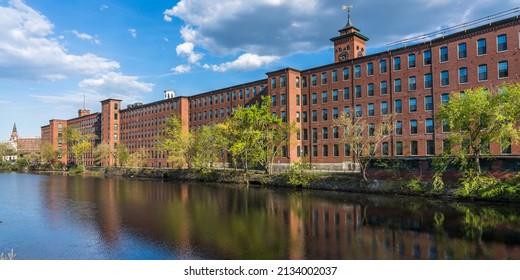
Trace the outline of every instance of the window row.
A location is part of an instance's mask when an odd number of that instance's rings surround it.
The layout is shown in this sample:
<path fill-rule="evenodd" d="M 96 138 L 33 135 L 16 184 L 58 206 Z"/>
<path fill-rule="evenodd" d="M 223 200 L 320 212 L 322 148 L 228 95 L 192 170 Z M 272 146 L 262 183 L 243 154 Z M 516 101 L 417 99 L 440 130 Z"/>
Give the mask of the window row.
<path fill-rule="evenodd" d="M 262 84 L 262 86 L 258 87 L 247 88 L 243 90 L 234 91 L 225 93 L 217 94 L 210 96 L 200 98 L 192 99 L 190 103 L 190 109 L 199 107 L 208 106 L 215 104 L 223 103 L 233 101 L 245 99 L 249 99 L 265 92 L 265 88 Z"/>

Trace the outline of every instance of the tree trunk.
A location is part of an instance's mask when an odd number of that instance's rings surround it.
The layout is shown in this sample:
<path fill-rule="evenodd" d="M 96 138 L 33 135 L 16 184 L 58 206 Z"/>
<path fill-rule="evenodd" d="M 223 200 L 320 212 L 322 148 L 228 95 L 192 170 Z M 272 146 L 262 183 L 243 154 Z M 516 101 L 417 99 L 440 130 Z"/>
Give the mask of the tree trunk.
<path fill-rule="evenodd" d="M 481 172 L 480 160 L 479 153 L 477 152 L 475 153 L 474 154 L 474 162 L 477 173 L 480 174 Z"/>

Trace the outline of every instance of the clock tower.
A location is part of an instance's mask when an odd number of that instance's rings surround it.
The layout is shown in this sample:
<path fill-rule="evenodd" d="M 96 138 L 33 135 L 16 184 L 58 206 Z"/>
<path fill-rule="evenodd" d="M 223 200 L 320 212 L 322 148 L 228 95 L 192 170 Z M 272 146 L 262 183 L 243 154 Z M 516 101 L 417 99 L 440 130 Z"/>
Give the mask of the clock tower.
<path fill-rule="evenodd" d="M 347 23 L 343 28 L 339 30 L 340 35 L 331 39 L 334 44 L 334 61 L 335 63 L 364 56 L 366 51 L 366 42 L 370 39 L 358 32 L 361 31 L 351 24 L 350 15 L 352 6 L 343 6 L 343 10 L 347 10 L 348 14 L 348 18 Z"/>

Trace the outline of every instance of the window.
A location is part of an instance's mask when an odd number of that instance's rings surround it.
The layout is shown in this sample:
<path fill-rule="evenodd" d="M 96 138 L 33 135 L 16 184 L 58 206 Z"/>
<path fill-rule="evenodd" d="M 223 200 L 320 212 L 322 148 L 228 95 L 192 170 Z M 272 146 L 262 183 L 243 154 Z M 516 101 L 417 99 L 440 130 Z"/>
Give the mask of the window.
<path fill-rule="evenodd" d="M 327 73 L 325 72 L 324 71 L 321 75 L 321 83 L 322 85 L 327 84 Z"/>
<path fill-rule="evenodd" d="M 480 39 L 478 40 L 477 41 L 477 55 L 485 55 L 487 53 L 486 44 L 486 39 Z"/>
<path fill-rule="evenodd" d="M 395 113 L 402 113 L 402 101 L 399 99 L 398 99 L 394 101 L 394 109 Z"/>
<path fill-rule="evenodd" d="M 441 86 L 448 86 L 449 84 L 449 72 L 447 71 L 441 71 Z"/>
<path fill-rule="evenodd" d="M 298 75 L 296 78 L 295 76 L 296 82 L 296 88 L 300 88 L 300 78 Z"/>
<path fill-rule="evenodd" d="M 507 50 L 507 36 L 505 34 L 497 36 L 497 52 L 502 52 Z"/>
<path fill-rule="evenodd" d="M 303 129 L 303 140 L 308 140 L 308 129 Z"/>
<path fill-rule="evenodd" d="M 333 119 L 338 119 L 339 117 L 339 110 L 336 106 L 334 109 L 333 107 Z"/>
<path fill-rule="evenodd" d="M 387 71 L 387 64 L 385 59 L 381 60 L 380 60 L 379 64 L 380 72 L 382 75 L 382 73 L 386 73 Z"/>
<path fill-rule="evenodd" d="M 444 104 L 448 103 L 449 101 L 449 94 L 447 93 L 443 93 L 441 96 L 441 103 Z"/>
<path fill-rule="evenodd" d="M 425 96 L 425 111 L 432 111 L 433 109 L 433 97 L 431 96 Z"/>
<path fill-rule="evenodd" d="M 417 110 L 417 102 L 416 98 L 410 98 L 409 103 L 409 112 L 416 112 Z"/>
<path fill-rule="evenodd" d="M 382 102 L 381 103 L 381 115 L 387 115 L 388 113 L 388 102 L 384 101 Z"/>
<path fill-rule="evenodd" d="M 487 65 L 485 64 L 483 64 L 478 66 L 478 80 L 481 81 L 486 81 L 488 79 L 487 76 Z"/>
<path fill-rule="evenodd" d="M 388 142 L 383 142 L 382 145 L 382 155 L 384 156 L 388 156 L 389 154 L 389 146 Z"/>
<path fill-rule="evenodd" d="M 465 43 L 461 43 L 459 44 L 458 45 L 458 59 L 463 59 L 467 58 L 467 44 Z"/>
<path fill-rule="evenodd" d="M 394 57 L 393 62 L 394 71 L 398 71 L 401 70 L 401 61 L 400 57 Z"/>
<path fill-rule="evenodd" d="M 322 151 L 323 157 L 328 157 L 328 145 L 323 145 L 323 149 Z"/>
<path fill-rule="evenodd" d="M 369 83 L 367 86 L 367 96 L 374 96 L 374 85 L 373 83 Z"/>
<path fill-rule="evenodd" d="M 411 141 L 410 144 L 410 152 L 412 156 L 414 156 L 418 155 L 418 145 L 417 141 Z"/>
<path fill-rule="evenodd" d="M 409 54 L 408 57 L 408 67 L 411 68 L 415 68 L 416 66 L 416 55 L 414 54 Z"/>
<path fill-rule="evenodd" d="M 333 137 L 334 139 L 338 139 L 339 137 L 339 128 L 337 127 L 333 127 Z"/>
<path fill-rule="evenodd" d="M 362 106 L 360 105 L 356 105 L 355 112 L 357 118 L 362 117 Z"/>
<path fill-rule="evenodd" d="M 368 135 L 370 136 L 374 136 L 375 134 L 375 124 L 371 123 L 370 123 L 368 127 Z"/>
<path fill-rule="evenodd" d="M 317 121 L 317 110 L 313 110 L 312 113 L 312 121 L 315 122 Z"/>
<path fill-rule="evenodd" d="M 307 96 L 305 93 L 302 97 L 302 104 L 303 106 L 307 106 L 308 105 Z"/>
<path fill-rule="evenodd" d="M 386 81 L 382 81 L 380 84 L 380 94 L 382 95 L 386 95 L 387 93 L 387 83 Z"/>
<path fill-rule="evenodd" d="M 440 57 L 439 58 L 441 63 L 443 62 L 447 62 L 448 60 L 448 48 L 446 47 L 441 47 L 440 50 L 440 54 L 439 52 Z"/>
<path fill-rule="evenodd" d="M 428 50 L 423 53 L 423 64 L 426 65 L 431 65 L 432 61 L 431 56 L 431 51 Z"/>
<path fill-rule="evenodd" d="M 401 135 L 403 134 L 403 130 L 402 121 L 397 121 L 396 124 L 396 129 L 395 131 L 396 135 Z"/>
<path fill-rule="evenodd" d="M 332 100 L 333 102 L 337 102 L 339 99 L 338 95 L 338 91 L 337 89 L 333 89 L 332 92 Z"/>
<path fill-rule="evenodd" d="M 367 107 L 368 111 L 368 116 L 374 116 L 374 105 L 373 103 L 369 103 Z"/>
<path fill-rule="evenodd" d="M 118 120 L 118 115 L 116 112 L 114 115 L 114 120 Z"/>
<path fill-rule="evenodd" d="M 400 93 L 402 89 L 401 86 L 401 79 L 395 79 L 394 82 L 394 92 L 396 93 Z"/>
<path fill-rule="evenodd" d="M 312 139 L 313 143 L 317 143 L 318 136 L 318 132 L 317 128 L 313 128 L 312 131 Z"/>
<path fill-rule="evenodd" d="M 371 63 L 367 63 L 367 76 L 372 76 L 373 74 L 373 63 L 369 62 Z"/>
<path fill-rule="evenodd" d="M 427 140 L 426 143 L 426 154 L 429 155 L 434 155 L 435 153 L 435 148 L 434 141 L 432 140 Z"/>
<path fill-rule="evenodd" d="M 300 112 L 296 112 L 296 122 L 298 122 L 299 124 L 300 120 Z"/>
<path fill-rule="evenodd" d="M 237 95 L 235 91 L 233 91 L 232 96 L 233 96 L 233 100 L 237 100 Z"/>
<path fill-rule="evenodd" d="M 302 77 L 302 87 L 305 88 L 307 87 L 307 77 Z M 305 146 L 304 149 L 306 148 Z"/>
<path fill-rule="evenodd" d="M 280 104 L 283 106 L 287 105 L 286 104 L 286 96 L 285 94 L 281 94 Z"/>
<path fill-rule="evenodd" d="M 311 86 L 316 86 L 317 84 L 316 76 L 314 73 L 311 77 Z"/>
<path fill-rule="evenodd" d="M 507 140 L 502 140 L 501 146 L 503 147 L 502 152 L 502 154 L 511 154 L 512 152 L 511 139 L 505 139 Z"/>
<path fill-rule="evenodd" d="M 328 129 L 329 128 L 326 127 L 322 128 L 322 138 L 325 140 L 329 139 L 328 138 Z"/>
<path fill-rule="evenodd" d="M 361 87 L 362 86 L 359 85 L 355 86 L 355 98 L 361 98 Z"/>
<path fill-rule="evenodd" d="M 451 148 L 452 150 L 451 143 L 448 139 L 444 139 L 442 144 L 442 148 L 445 153 L 450 154 L 451 154 Z"/>
<path fill-rule="evenodd" d="M 322 103 L 327 103 L 328 101 L 328 95 L 326 91 L 323 91 L 322 94 Z"/>
<path fill-rule="evenodd" d="M 345 144 L 344 147 L 344 156 L 346 157 L 350 157 L 351 155 L 351 149 L 349 144 Z"/>
<path fill-rule="evenodd" d="M 286 86 L 286 78 L 285 76 L 281 76 L 280 79 L 280 85 L 282 88 Z"/>
<path fill-rule="evenodd" d="M 355 77 L 356 79 L 361 77 L 361 67 L 360 65 L 356 65 L 354 69 L 355 71 Z"/>
<path fill-rule="evenodd" d="M 296 96 L 296 105 L 299 106 L 300 106 L 300 96 L 298 93 Z"/>
<path fill-rule="evenodd" d="M 272 95 L 271 99 L 272 103 L 273 108 L 275 106 L 277 106 L 277 97 L 276 95 Z"/>
<path fill-rule="evenodd" d="M 312 156 L 314 157 L 318 157 L 318 147 L 317 145 L 313 145 L 312 148 Z"/>
<path fill-rule="evenodd" d="M 410 134 L 417 134 L 418 132 L 418 128 L 417 124 L 418 126 L 417 120 L 410 120 Z"/>
<path fill-rule="evenodd" d="M 463 68 L 459 68 L 459 83 L 461 84 L 468 83 L 468 72 L 466 67 L 461 67 Z"/>
<path fill-rule="evenodd" d="M 334 144 L 333 147 L 333 155 L 334 157 L 338 157 L 339 155 L 339 146 L 336 144 Z"/>
<path fill-rule="evenodd" d="M 311 101 L 313 105 L 317 104 L 317 93 L 312 93 L 311 100 Z"/>
<path fill-rule="evenodd" d="M 348 87 L 347 87 L 345 88 L 344 88 L 343 92 L 343 96 L 344 100 L 346 100 L 350 99 L 350 92 Z"/>
<path fill-rule="evenodd" d="M 498 74 L 499 78 L 507 78 L 508 76 L 508 62 L 506 61 L 502 61 L 498 63 Z"/>
<path fill-rule="evenodd" d="M 348 106 L 344 106 L 343 112 L 345 116 L 350 116 L 350 107 Z"/>
<path fill-rule="evenodd" d="M 271 87 L 272 89 L 276 89 L 276 78 L 272 78 L 271 81 Z M 233 93 L 234 99 L 235 101 L 236 99 L 236 94 L 235 92 Z"/>
<path fill-rule="evenodd" d="M 322 119 L 323 121 L 327 121 L 328 119 L 328 111 L 327 109 L 323 109 L 322 112 Z"/>
<path fill-rule="evenodd" d="M 308 116 L 307 111 L 304 111 L 302 114 L 302 116 L 303 122 L 307 122 L 308 120 Z"/>
<path fill-rule="evenodd" d="M 432 77 L 431 73 L 429 73 L 424 75 L 424 85 L 425 89 L 433 88 L 432 87 Z"/>
<path fill-rule="evenodd" d="M 396 142 L 396 155 L 402 156 L 403 154 L 403 143 L 401 141 L 397 141 L 399 142 Z"/>
<path fill-rule="evenodd" d="M 343 71 L 343 80 L 348 80 L 349 78 L 349 70 L 348 68 L 344 68 Z"/>
<path fill-rule="evenodd" d="M 426 133 L 430 134 L 433 133 L 434 133 L 434 126 L 433 119 L 429 118 L 427 119 L 426 120 L 425 125 L 426 129 Z"/>
<path fill-rule="evenodd" d="M 410 78 L 409 76 L 409 90 L 412 91 L 416 90 L 416 78 L 415 76 L 411 76 Z"/>
<path fill-rule="evenodd" d="M 449 124 L 446 120 L 443 120 L 442 123 L 442 132 L 450 132 L 451 130 Z"/>
<path fill-rule="evenodd" d="M 333 70 L 332 73 L 332 82 L 334 83 L 338 82 L 338 74 L 337 70 Z"/>

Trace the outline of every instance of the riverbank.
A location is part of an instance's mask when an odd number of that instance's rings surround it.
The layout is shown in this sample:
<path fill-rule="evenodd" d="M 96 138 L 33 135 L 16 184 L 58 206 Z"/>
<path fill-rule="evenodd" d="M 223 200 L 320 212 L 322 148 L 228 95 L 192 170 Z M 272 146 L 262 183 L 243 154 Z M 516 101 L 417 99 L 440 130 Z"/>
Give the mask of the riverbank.
<path fill-rule="evenodd" d="M 210 182 L 248 185 L 318 190 L 337 191 L 352 193 L 387 195 L 399 195 L 467 201 L 483 201 L 513 203 L 520 203 L 520 177 L 516 177 L 494 188 L 484 187 L 477 192 L 468 193 L 464 186 L 447 185 L 440 189 L 435 187 L 429 182 L 421 182 L 413 178 L 398 178 L 394 180 L 373 180 L 367 183 L 362 180 L 362 175 L 355 173 L 341 173 L 313 174 L 295 170 L 289 171 L 285 173 L 270 175 L 262 173 L 251 173 L 245 174 L 242 170 L 218 169 L 205 171 L 192 169 L 173 170 L 169 169 L 132 169 L 108 168 L 98 172 L 107 176 L 118 176 L 132 178 L 146 178 L 176 181 Z"/>

